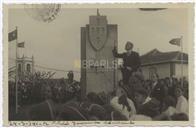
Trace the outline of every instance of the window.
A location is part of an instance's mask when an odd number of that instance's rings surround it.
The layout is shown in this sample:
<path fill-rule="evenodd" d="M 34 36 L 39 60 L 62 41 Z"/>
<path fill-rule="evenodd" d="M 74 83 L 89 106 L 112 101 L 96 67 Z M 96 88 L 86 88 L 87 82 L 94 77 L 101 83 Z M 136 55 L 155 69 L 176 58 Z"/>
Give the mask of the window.
<path fill-rule="evenodd" d="M 26 68 L 27 72 L 30 72 L 31 70 L 31 65 L 29 64 L 27 64 Z"/>
<path fill-rule="evenodd" d="M 155 67 L 150 67 L 149 70 L 149 79 L 152 79 L 153 78 L 153 74 L 157 74 L 157 68 Z"/>
<path fill-rule="evenodd" d="M 18 64 L 18 73 L 21 73 L 22 69 L 22 68 L 21 64 Z"/>
<path fill-rule="evenodd" d="M 176 75 L 175 72 L 175 65 L 176 64 L 172 63 L 170 65 L 170 76 L 175 76 Z"/>

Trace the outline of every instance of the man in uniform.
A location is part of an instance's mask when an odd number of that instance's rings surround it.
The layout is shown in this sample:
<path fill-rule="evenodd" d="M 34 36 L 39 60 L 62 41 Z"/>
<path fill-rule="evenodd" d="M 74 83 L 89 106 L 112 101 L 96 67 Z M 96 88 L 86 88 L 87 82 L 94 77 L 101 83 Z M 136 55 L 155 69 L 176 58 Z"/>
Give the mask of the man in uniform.
<path fill-rule="evenodd" d="M 132 43 L 128 41 L 127 42 L 125 46 L 125 48 L 126 52 L 122 53 L 121 54 L 117 53 L 117 49 L 115 46 L 113 52 L 114 57 L 121 58 L 123 59 L 123 67 L 121 69 L 122 73 L 123 81 L 124 84 L 128 84 L 129 79 L 132 74 L 132 73 L 137 71 L 141 64 L 139 54 L 131 49 L 133 49 L 133 43 Z"/>

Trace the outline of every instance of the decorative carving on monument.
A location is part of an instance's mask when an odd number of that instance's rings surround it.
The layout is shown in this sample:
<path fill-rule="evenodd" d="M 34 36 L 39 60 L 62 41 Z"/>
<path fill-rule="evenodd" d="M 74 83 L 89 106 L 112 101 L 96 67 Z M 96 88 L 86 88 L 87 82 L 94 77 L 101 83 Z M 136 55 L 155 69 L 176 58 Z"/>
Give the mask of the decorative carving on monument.
<path fill-rule="evenodd" d="M 91 17 L 91 21 L 92 21 L 89 25 L 89 41 L 94 50 L 99 51 L 102 49 L 107 41 L 108 36 L 107 29 L 107 20 L 105 16 L 102 16 L 98 13 L 100 12 L 98 12 L 96 17 Z"/>

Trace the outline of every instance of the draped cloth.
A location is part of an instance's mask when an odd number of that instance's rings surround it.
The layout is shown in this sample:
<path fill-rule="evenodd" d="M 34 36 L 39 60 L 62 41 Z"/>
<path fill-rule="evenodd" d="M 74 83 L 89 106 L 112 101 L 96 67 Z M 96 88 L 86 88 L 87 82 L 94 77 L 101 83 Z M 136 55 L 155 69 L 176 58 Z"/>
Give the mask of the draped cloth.
<path fill-rule="evenodd" d="M 123 115 L 128 119 L 131 119 L 129 118 L 133 115 L 137 113 L 136 112 L 135 106 L 132 100 L 128 98 L 127 99 L 128 103 L 131 108 L 131 109 L 130 113 L 127 109 L 127 107 L 123 107 L 123 105 L 118 103 L 118 101 L 119 97 L 114 97 L 110 102 L 111 106 L 117 111 L 121 113 Z"/>

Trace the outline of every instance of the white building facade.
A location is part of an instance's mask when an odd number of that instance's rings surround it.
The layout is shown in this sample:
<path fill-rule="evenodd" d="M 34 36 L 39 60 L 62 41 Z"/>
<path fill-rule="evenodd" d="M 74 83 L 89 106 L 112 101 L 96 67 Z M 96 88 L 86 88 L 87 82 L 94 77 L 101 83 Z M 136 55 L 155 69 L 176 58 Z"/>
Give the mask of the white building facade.
<path fill-rule="evenodd" d="M 145 79 L 151 79 L 153 74 L 156 73 L 159 75 L 159 78 L 172 77 L 181 78 L 182 76 L 188 78 L 188 55 L 184 53 L 183 52 L 183 56 L 180 55 L 182 55 L 181 53 L 177 51 L 167 52 L 161 52 L 156 49 L 153 50 L 141 56 L 141 68 Z"/>

